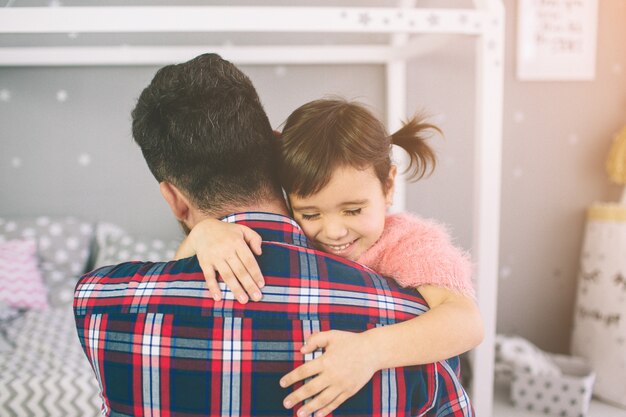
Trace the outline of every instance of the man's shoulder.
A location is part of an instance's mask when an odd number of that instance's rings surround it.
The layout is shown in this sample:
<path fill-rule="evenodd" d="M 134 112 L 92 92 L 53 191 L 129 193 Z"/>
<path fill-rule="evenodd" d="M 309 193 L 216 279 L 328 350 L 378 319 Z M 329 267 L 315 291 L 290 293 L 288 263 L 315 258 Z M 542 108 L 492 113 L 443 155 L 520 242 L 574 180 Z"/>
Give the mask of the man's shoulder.
<path fill-rule="evenodd" d="M 208 316 L 216 315 L 257 318 L 274 316 L 286 319 L 302 319 L 304 310 L 310 319 L 335 319 L 339 317 L 380 322 L 387 324 L 423 313 L 427 308 L 422 298 L 413 290 L 404 289 L 363 266 L 347 260 L 309 248 L 277 242 L 264 242 L 263 254 L 257 258 L 265 279 L 262 302 L 243 305 L 235 302 L 232 293 L 224 283 L 219 283 L 225 299 L 216 305 L 210 295 L 196 257 L 175 261 L 154 263 L 148 262 L 129 262 L 97 269 L 80 278 L 74 294 L 74 310 L 76 316 L 99 314 L 115 314 L 156 313 L 183 315 Z"/>
<path fill-rule="evenodd" d="M 164 278 L 171 277 L 178 274 L 186 274 L 200 271 L 196 256 L 179 260 L 171 261 L 154 262 L 142 261 L 133 261 L 99 267 L 81 276 L 77 285 L 79 286 L 86 281 L 92 282 L 97 282 L 103 285 L 111 283 L 120 283 L 128 280 L 141 281 L 143 277 L 149 277 L 154 278 L 162 275 Z"/>
<path fill-rule="evenodd" d="M 205 279 L 195 257 L 175 261 L 161 262 L 127 262 L 98 268 L 82 276 L 77 282 L 74 293 L 74 309 L 75 315 L 80 316 L 97 313 L 135 313 L 146 312 L 152 308 L 156 311 L 173 311 L 182 305 L 189 304 L 190 308 L 194 308 L 203 303 L 195 301 L 188 303 L 189 300 L 201 300 L 207 297 Z"/>
<path fill-rule="evenodd" d="M 99 267 L 81 276 L 75 287 L 74 297 L 97 298 L 103 293 L 116 294 L 126 293 L 130 290 L 134 291 L 143 285 L 158 286 L 167 285 L 167 281 L 194 280 L 204 281 L 203 276 L 196 257 L 173 261 L 154 262 L 134 261 Z"/>
<path fill-rule="evenodd" d="M 325 252 L 310 247 L 287 243 L 276 241 L 263 241 L 264 248 L 269 247 L 275 248 L 275 250 L 268 254 L 270 258 L 279 261 L 285 261 L 281 254 L 288 254 L 292 256 L 289 252 L 293 252 L 299 256 L 302 256 L 301 260 L 315 260 L 321 262 L 327 262 L 347 271 L 351 271 L 355 273 L 368 273 L 377 274 L 363 264 Z M 296 258 L 291 258 L 292 263 Z"/>

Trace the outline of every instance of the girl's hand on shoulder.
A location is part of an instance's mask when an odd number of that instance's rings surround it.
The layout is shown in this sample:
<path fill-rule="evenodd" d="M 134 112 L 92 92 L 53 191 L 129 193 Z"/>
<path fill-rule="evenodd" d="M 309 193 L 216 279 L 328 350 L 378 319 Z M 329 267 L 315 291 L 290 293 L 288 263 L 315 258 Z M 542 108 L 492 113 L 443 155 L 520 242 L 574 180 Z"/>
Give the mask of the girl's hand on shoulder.
<path fill-rule="evenodd" d="M 217 301 L 221 300 L 223 296 L 218 284 L 216 272 L 218 273 L 236 298 L 242 303 L 246 303 L 250 299 L 258 302 L 262 296 L 260 289 L 264 286 L 264 279 L 254 256 L 262 254 L 261 245 L 262 238 L 253 230 L 243 225 L 228 223 L 215 219 L 206 219 L 196 224 L 176 252 L 175 259 L 197 255 L 199 263 L 205 277 L 210 294 Z"/>
<path fill-rule="evenodd" d="M 314 334 L 309 337 L 300 352 L 304 354 L 311 353 L 318 349 L 325 349 L 324 353 L 315 359 L 305 363 L 283 377 L 280 382 L 282 387 L 287 387 L 299 381 L 312 378 L 299 388 L 286 397 L 283 403 L 286 408 L 291 408 L 297 404 L 311 398 L 313 399 L 299 409 L 297 415 L 301 417 L 313 414 L 317 417 L 321 417 L 330 413 L 364 386 L 378 369 L 375 359 L 377 355 L 372 346 L 367 339 L 367 333 L 355 333 L 343 331 L 333 330 Z"/>

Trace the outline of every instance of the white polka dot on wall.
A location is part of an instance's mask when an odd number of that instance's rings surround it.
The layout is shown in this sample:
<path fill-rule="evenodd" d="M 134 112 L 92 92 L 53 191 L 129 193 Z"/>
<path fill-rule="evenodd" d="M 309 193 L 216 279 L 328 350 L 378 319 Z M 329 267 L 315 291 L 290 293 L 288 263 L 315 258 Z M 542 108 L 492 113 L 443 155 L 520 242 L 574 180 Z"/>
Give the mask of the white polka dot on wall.
<path fill-rule="evenodd" d="M 51 236 L 57 236 L 61 234 L 63 230 L 62 226 L 58 223 L 54 223 L 50 225 L 49 232 Z"/>
<path fill-rule="evenodd" d="M 274 69 L 274 73 L 276 77 L 283 78 L 287 73 L 287 68 L 284 66 L 276 66 Z"/>
<path fill-rule="evenodd" d="M 73 297 L 73 292 L 68 290 L 65 290 L 59 293 L 59 299 L 65 302 L 69 302 L 72 301 Z"/>
<path fill-rule="evenodd" d="M 66 240 L 66 245 L 69 249 L 74 250 L 76 250 L 78 247 L 80 242 L 79 241 L 76 237 L 71 237 Z"/>
<path fill-rule="evenodd" d="M 73 39 L 75 39 L 80 35 L 76 32 L 71 32 L 67 34 L 68 38 Z"/>
<path fill-rule="evenodd" d="M 514 121 L 517 123 L 522 123 L 525 119 L 525 114 L 521 111 L 516 111 L 514 114 Z"/>
<path fill-rule="evenodd" d="M 623 70 L 623 66 L 619 63 L 614 63 L 612 67 L 612 72 L 617 75 L 622 74 Z"/>
<path fill-rule="evenodd" d="M 500 278 L 502 279 L 506 279 L 510 277 L 512 272 L 512 268 L 508 266 L 502 266 L 500 270 Z"/>
<path fill-rule="evenodd" d="M 573 133 L 569 135 L 568 135 L 567 139 L 569 144 L 572 145 L 576 145 L 579 141 L 579 137 L 577 134 Z"/>
<path fill-rule="evenodd" d="M 70 265 L 71 270 L 74 274 L 78 274 L 82 272 L 82 268 L 81 264 L 77 263 L 71 263 L 71 267 Z"/>
<path fill-rule="evenodd" d="M 523 173 L 523 169 L 519 167 L 517 167 L 513 170 L 513 174 L 514 178 L 518 179 L 522 177 L 524 172 Z"/>
<path fill-rule="evenodd" d="M 59 249 L 61 250 L 57 250 L 55 254 L 55 260 L 60 263 L 63 263 L 67 261 L 68 259 L 68 254 L 65 250 Z"/>
<path fill-rule="evenodd" d="M 432 123 L 436 124 L 437 125 L 444 124 L 447 119 L 447 115 L 444 113 L 439 113 L 431 118 Z"/>
<path fill-rule="evenodd" d="M 50 223 L 50 219 L 49 218 L 45 216 L 41 216 L 36 219 L 36 224 L 39 226 L 45 226 L 49 224 Z"/>
<path fill-rule="evenodd" d="M 0 101 L 5 102 L 9 102 L 11 99 L 11 93 L 9 90 L 5 89 L 1 89 L 0 92 Z"/>
<path fill-rule="evenodd" d="M 23 163 L 21 158 L 19 157 L 13 157 L 11 160 L 11 164 L 14 168 L 18 168 L 22 166 Z"/>
<path fill-rule="evenodd" d="M 446 156 L 443 161 L 445 166 L 448 167 L 452 167 L 456 164 L 456 160 L 454 157 L 450 156 Z"/>
<path fill-rule="evenodd" d="M 67 101 L 68 97 L 68 94 L 66 90 L 59 90 L 58 92 L 57 90 L 56 97 L 57 101 L 62 102 L 63 102 Z"/>
<path fill-rule="evenodd" d="M 58 282 L 65 278 L 64 277 L 62 273 L 58 271 L 54 271 L 49 275 L 51 280 L 57 282 Z"/>
<path fill-rule="evenodd" d="M 32 228 L 27 228 L 22 231 L 22 237 L 26 238 L 30 238 L 35 236 L 36 234 L 35 230 Z"/>
<path fill-rule="evenodd" d="M 86 153 L 85 153 L 78 155 L 78 164 L 85 167 L 90 165 L 92 161 L 91 155 Z"/>
<path fill-rule="evenodd" d="M 46 249 L 50 247 L 51 246 L 51 242 L 49 238 L 45 236 L 41 236 L 43 237 L 40 237 L 39 242 L 40 249 Z"/>

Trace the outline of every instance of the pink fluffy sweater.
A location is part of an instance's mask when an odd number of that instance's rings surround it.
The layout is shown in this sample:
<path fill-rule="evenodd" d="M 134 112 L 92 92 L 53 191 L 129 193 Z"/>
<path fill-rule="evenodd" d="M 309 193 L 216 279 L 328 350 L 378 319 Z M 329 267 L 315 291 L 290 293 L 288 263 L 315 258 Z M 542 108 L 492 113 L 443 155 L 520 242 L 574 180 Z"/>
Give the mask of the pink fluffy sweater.
<path fill-rule="evenodd" d="M 475 296 L 472 280 L 472 265 L 468 254 L 454 246 L 444 226 L 432 220 L 426 220 L 407 213 L 387 215 L 383 233 L 378 241 L 361 256 L 358 261 L 384 276 L 391 277 L 403 287 L 416 287 L 427 284 L 448 289 L 471 297 Z"/>

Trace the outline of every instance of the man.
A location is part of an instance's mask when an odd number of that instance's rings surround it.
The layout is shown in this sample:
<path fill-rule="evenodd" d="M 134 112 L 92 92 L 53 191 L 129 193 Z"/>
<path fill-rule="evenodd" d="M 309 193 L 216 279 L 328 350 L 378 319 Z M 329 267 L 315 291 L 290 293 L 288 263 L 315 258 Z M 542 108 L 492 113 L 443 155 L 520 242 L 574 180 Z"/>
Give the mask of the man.
<path fill-rule="evenodd" d="M 304 340 L 313 332 L 332 329 L 360 332 L 372 327 L 406 320 L 427 310 L 423 299 L 412 290 L 405 290 L 357 265 L 309 248 L 300 227 L 290 219 L 274 171 L 274 135 L 255 90 L 248 78 L 230 63 L 213 54 L 204 54 L 186 63 L 163 67 L 142 93 L 133 112 L 133 134 L 172 211 L 187 231 L 204 218 L 217 218 L 246 225 L 262 235 L 264 252 L 257 259 L 265 280 L 262 302 L 239 304 L 226 286 L 222 285 L 223 300 L 212 300 L 195 257 L 164 263 L 129 263 L 101 268 L 82 277 L 76 288 L 74 306 L 78 335 L 102 389 L 104 415 L 117 416 L 267 416 L 294 415 L 298 408 L 286 409 L 282 400 L 292 391 L 279 386 L 280 378 L 309 359 L 299 352 Z M 336 410 L 336 415 L 408 415 L 473 416 L 466 394 L 458 381 L 458 357 L 442 363 L 378 371 L 368 384 Z"/>

